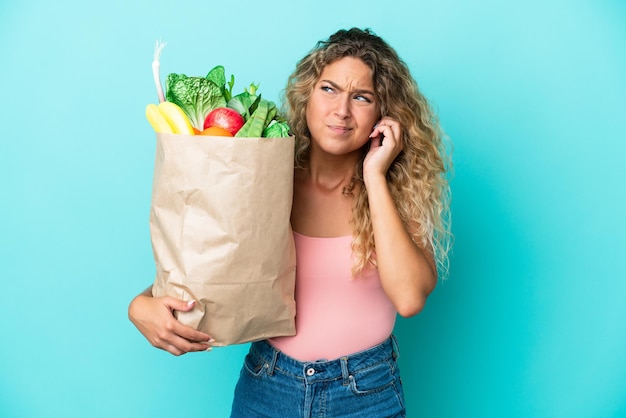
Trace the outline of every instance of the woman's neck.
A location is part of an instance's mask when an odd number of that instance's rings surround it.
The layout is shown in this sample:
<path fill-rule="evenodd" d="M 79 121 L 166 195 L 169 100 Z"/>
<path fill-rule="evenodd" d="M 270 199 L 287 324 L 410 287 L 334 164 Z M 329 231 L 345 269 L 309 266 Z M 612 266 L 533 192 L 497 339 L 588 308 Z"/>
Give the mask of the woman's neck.
<path fill-rule="evenodd" d="M 323 190 L 330 192 L 338 190 L 342 191 L 345 187 L 350 185 L 355 172 L 358 161 L 359 155 L 357 154 L 347 156 L 320 155 L 312 150 L 308 164 L 299 172 L 299 180 L 304 181 Z"/>

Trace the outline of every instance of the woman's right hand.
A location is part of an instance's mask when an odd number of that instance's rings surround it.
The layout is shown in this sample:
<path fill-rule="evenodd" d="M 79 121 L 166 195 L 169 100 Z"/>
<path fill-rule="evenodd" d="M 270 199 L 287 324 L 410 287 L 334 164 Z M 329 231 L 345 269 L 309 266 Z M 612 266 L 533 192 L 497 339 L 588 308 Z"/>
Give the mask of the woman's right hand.
<path fill-rule="evenodd" d="M 186 312 L 193 309 L 195 301 L 188 302 L 170 297 L 154 297 L 147 291 L 133 298 L 128 309 L 128 315 L 130 320 L 153 346 L 164 350 L 177 356 L 190 352 L 210 350 L 213 339 L 208 335 L 182 323 L 176 319 L 173 312 L 178 311 Z"/>

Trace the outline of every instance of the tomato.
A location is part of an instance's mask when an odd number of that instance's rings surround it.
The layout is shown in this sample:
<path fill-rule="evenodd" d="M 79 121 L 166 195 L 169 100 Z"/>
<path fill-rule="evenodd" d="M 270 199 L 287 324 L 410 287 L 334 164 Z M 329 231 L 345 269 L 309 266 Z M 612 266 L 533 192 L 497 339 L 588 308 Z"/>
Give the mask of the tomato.
<path fill-rule="evenodd" d="M 226 107 L 219 107 L 210 112 L 206 117 L 204 123 L 204 129 L 211 127 L 219 127 L 225 129 L 230 132 L 233 137 L 237 132 L 245 123 L 243 116 L 239 112 L 234 109 Z"/>
<path fill-rule="evenodd" d="M 207 128 L 200 132 L 200 135 L 213 136 L 222 136 L 231 137 L 234 135 L 231 132 L 225 129 L 218 126 L 212 126 Z"/>

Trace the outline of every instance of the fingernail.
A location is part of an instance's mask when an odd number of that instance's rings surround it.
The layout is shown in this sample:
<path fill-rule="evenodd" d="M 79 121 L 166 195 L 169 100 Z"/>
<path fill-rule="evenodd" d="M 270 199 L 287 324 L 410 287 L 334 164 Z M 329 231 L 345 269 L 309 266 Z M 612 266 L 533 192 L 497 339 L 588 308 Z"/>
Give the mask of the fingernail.
<path fill-rule="evenodd" d="M 208 343 L 211 344 L 215 342 L 216 340 L 212 338 L 208 340 Z"/>
<path fill-rule="evenodd" d="M 195 300 L 192 300 L 188 302 L 187 305 L 188 306 L 190 307 L 191 306 L 195 304 Z"/>
<path fill-rule="evenodd" d="M 206 352 L 211 351 L 212 351 L 213 347 L 212 346 L 208 346 L 206 350 L 204 351 L 208 351 Z"/>

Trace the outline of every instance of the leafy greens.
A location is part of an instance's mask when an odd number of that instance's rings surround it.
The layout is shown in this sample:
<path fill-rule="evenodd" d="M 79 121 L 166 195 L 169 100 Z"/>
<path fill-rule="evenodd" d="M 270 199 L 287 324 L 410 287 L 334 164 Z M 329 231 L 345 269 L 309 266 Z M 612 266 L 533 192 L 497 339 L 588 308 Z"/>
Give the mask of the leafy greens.
<path fill-rule="evenodd" d="M 226 100 L 224 96 L 225 86 L 226 83 L 224 69 L 222 66 L 217 66 L 208 73 L 206 77 L 189 77 L 184 74 L 179 74 L 173 73 L 168 75 L 166 79 L 166 100 L 175 103 L 186 113 L 194 127 L 199 130 L 203 130 L 204 120 L 209 112 L 216 108 L 226 106 Z"/>

